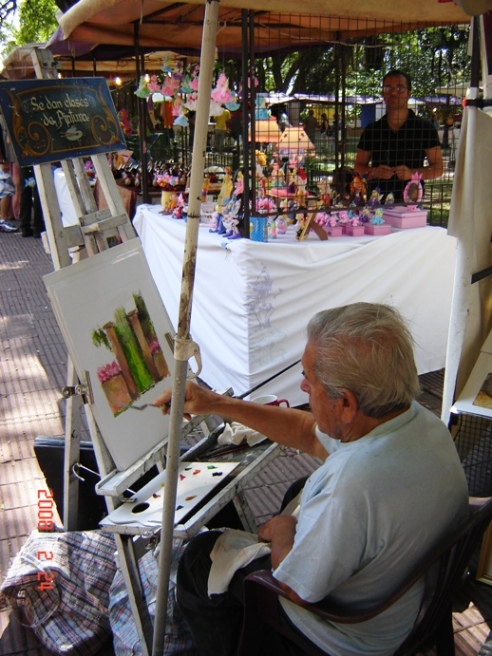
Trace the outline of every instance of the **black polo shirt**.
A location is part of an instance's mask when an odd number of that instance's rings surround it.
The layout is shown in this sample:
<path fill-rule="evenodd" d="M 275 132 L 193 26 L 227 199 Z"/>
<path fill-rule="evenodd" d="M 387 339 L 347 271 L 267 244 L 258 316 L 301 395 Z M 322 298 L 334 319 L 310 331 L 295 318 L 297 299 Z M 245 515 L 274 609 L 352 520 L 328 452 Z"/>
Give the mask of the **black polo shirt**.
<path fill-rule="evenodd" d="M 418 117 L 410 110 L 406 121 L 397 132 L 392 131 L 389 126 L 386 113 L 382 118 L 366 127 L 361 135 L 358 145 L 359 149 L 371 152 L 371 166 L 376 167 L 383 164 L 392 167 L 404 165 L 411 169 L 421 168 L 424 163 L 426 150 L 440 145 L 438 134 L 431 122 Z M 401 202 L 403 198 L 403 191 L 408 181 L 400 181 L 395 176 L 389 180 L 380 180 L 374 179 L 369 181 L 369 192 L 378 186 L 382 194 L 393 193 L 397 202 Z"/>

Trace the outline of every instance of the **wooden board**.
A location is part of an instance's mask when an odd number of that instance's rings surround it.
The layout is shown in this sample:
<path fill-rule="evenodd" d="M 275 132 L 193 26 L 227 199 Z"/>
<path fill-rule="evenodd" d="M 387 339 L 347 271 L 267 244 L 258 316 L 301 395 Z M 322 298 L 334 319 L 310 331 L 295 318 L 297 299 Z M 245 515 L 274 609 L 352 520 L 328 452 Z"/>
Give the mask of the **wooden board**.
<path fill-rule="evenodd" d="M 0 82 L 0 106 L 5 117 L 9 133 L 18 163 L 22 166 L 26 166 L 116 151 L 126 149 L 126 143 L 105 78 L 67 78 L 54 80 L 20 80 Z"/>

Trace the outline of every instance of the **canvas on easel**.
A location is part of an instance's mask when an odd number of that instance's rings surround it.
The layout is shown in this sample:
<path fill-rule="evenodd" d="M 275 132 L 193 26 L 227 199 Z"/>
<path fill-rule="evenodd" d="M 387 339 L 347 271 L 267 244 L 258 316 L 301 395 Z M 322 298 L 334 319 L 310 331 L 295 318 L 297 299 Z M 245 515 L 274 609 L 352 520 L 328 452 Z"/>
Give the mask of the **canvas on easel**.
<path fill-rule="evenodd" d="M 53 309 L 80 381 L 88 384 L 90 405 L 103 439 L 118 470 L 125 470 L 168 437 L 169 418 L 149 404 L 173 382 L 174 361 L 170 337 L 175 334 L 152 277 L 139 240 L 134 239 L 43 277 Z"/>

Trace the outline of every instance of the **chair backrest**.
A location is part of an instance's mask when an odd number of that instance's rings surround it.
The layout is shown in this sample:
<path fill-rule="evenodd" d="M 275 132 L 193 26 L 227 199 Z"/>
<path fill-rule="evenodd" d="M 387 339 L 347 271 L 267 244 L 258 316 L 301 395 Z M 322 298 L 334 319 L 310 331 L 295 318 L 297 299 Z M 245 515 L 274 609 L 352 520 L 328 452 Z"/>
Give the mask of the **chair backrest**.
<path fill-rule="evenodd" d="M 329 621 L 341 623 L 358 623 L 369 620 L 391 606 L 421 578 L 426 576 L 426 587 L 420 612 L 411 632 L 394 656 L 405 656 L 413 653 L 418 647 L 431 640 L 437 644 L 437 655 L 451 656 L 455 653 L 452 626 L 452 600 L 462 581 L 472 556 L 492 518 L 492 497 L 481 499 L 470 498 L 470 516 L 465 524 L 442 542 L 440 546 L 418 562 L 413 571 L 390 596 L 371 609 L 353 612 L 338 608 L 327 598 L 316 604 L 309 604 L 305 607 L 315 614 Z M 249 575 L 245 580 L 245 619 L 239 652 L 239 656 L 262 653 L 260 642 L 272 629 L 298 645 L 310 656 L 320 656 L 323 652 L 287 624 L 282 617 L 278 596 L 287 596 L 268 570 L 262 570 Z"/>
<path fill-rule="evenodd" d="M 448 621 L 448 626 L 452 628 L 452 601 L 461 585 L 473 555 L 492 519 L 492 497 L 482 499 L 470 498 L 470 516 L 465 525 L 445 540 L 439 549 L 425 558 L 415 572 L 415 581 L 420 576 L 427 575 L 426 590 L 420 612 L 413 629 L 394 656 L 401 656 L 411 653 L 434 635 L 440 640 L 446 640 L 445 636 L 439 634 L 443 621 Z"/>

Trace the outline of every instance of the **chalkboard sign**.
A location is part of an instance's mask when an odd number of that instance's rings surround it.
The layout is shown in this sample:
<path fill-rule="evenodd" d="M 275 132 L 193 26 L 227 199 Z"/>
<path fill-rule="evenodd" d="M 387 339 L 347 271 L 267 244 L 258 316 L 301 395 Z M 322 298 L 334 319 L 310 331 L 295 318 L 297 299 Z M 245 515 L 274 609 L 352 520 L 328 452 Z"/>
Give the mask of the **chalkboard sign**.
<path fill-rule="evenodd" d="M 126 148 L 124 137 L 106 81 L 102 78 L 74 78 L 56 80 L 0 81 L 0 105 L 18 162 L 21 166 L 25 166 L 116 151 Z"/>

